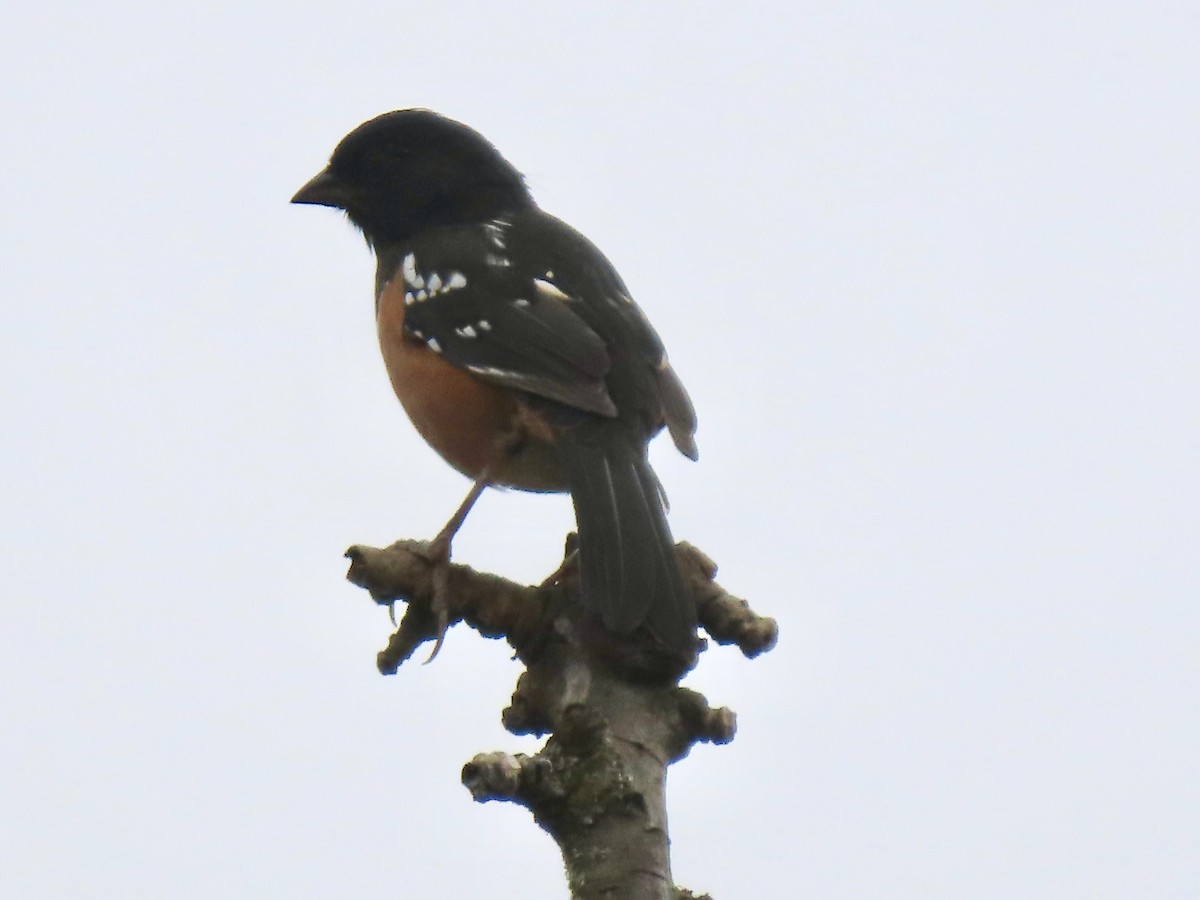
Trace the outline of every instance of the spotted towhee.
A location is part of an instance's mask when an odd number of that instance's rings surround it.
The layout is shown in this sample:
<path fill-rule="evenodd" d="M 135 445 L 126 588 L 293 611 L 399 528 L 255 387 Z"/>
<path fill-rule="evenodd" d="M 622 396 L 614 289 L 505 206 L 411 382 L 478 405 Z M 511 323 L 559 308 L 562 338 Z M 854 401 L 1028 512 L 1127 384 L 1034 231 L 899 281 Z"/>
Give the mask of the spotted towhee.
<path fill-rule="evenodd" d="M 695 460 L 695 414 L 687 393 L 668 362 L 662 342 L 608 260 L 583 235 L 536 207 L 520 173 L 476 131 L 426 109 L 390 111 L 357 127 L 338 144 L 327 167 L 299 190 L 291 202 L 341 208 L 363 233 L 378 259 L 375 287 L 379 339 L 393 388 L 419 433 L 452 466 L 477 482 L 461 507 L 433 543 L 431 553 L 445 570 L 452 538 L 478 495 L 489 485 L 571 493 L 577 517 L 582 598 L 612 632 L 626 633 L 643 624 L 669 648 L 690 655 L 695 645 L 696 608 L 678 569 L 661 486 L 647 460 L 647 442 L 665 425 L 679 451 Z"/>

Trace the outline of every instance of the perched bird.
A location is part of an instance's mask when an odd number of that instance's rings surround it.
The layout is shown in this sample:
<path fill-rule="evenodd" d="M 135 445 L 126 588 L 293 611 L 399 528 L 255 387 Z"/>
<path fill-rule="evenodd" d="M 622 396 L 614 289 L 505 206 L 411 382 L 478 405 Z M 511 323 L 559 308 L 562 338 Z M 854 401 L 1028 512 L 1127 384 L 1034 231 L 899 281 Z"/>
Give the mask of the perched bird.
<path fill-rule="evenodd" d="M 647 442 L 665 426 L 680 452 L 697 459 L 695 410 L 669 362 L 660 339 L 611 264 L 587 238 L 537 207 L 521 175 L 480 133 L 424 108 L 388 112 L 357 127 L 337 145 L 326 168 L 298 190 L 291 202 L 341 208 L 364 235 L 376 255 L 375 303 L 379 340 L 393 389 L 419 433 L 451 466 L 476 481 L 466 500 L 430 546 L 431 561 L 447 572 L 452 538 L 481 492 L 490 484 L 537 492 L 570 491 L 577 514 L 581 598 L 613 633 L 627 633 L 644 624 L 669 649 L 689 655 L 695 647 L 696 609 L 678 569 L 661 486 L 647 460 Z M 439 648 L 446 629 L 445 605 L 435 589 Z"/>

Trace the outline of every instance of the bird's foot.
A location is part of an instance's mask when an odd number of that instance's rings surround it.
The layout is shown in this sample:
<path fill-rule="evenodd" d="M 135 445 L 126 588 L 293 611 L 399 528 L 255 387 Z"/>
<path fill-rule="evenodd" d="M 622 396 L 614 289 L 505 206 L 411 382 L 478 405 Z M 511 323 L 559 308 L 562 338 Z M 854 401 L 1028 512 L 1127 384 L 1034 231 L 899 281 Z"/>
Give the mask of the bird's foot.
<path fill-rule="evenodd" d="M 569 552 L 557 569 L 541 582 L 539 587 L 544 588 L 555 586 L 562 583 L 571 575 L 578 565 L 579 556 L 578 549 L 574 549 Z"/>
<path fill-rule="evenodd" d="M 429 664 L 436 658 L 442 648 L 449 625 L 449 582 L 451 547 L 451 539 L 443 532 L 430 542 L 422 554 L 429 562 L 432 568 L 433 591 L 431 601 L 431 609 L 435 622 L 435 645 L 430 655 L 424 664 Z"/>

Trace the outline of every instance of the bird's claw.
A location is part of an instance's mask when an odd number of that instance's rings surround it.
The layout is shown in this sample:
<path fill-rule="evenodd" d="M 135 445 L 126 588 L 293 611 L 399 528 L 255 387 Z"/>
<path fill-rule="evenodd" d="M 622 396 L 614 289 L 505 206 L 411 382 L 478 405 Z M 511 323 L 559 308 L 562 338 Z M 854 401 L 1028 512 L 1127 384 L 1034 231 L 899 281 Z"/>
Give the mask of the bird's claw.
<path fill-rule="evenodd" d="M 445 553 L 441 558 L 433 562 L 433 593 L 431 601 L 431 609 L 435 618 L 435 645 L 424 665 L 431 663 L 438 655 L 443 645 L 449 625 L 448 597 L 449 565 L 449 554 Z"/>
<path fill-rule="evenodd" d="M 543 580 L 540 585 L 541 588 L 547 588 L 555 586 L 562 583 L 573 570 L 578 566 L 578 549 L 573 549 L 566 556 L 557 569 Z"/>

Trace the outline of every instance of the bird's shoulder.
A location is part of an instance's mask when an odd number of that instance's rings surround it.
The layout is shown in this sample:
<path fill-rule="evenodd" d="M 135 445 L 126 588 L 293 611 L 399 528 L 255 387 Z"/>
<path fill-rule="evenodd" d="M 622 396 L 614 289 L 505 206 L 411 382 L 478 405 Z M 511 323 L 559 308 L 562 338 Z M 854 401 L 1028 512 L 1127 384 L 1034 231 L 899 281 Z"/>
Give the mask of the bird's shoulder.
<path fill-rule="evenodd" d="M 521 232 L 514 221 L 502 218 L 475 224 L 432 227 L 380 254 L 380 292 L 386 289 L 405 306 L 404 329 L 412 339 L 423 342 L 449 362 L 486 380 L 609 418 L 618 413 L 604 383 L 611 366 L 608 342 L 596 332 L 576 302 L 555 285 L 554 273 L 543 266 L 536 254 L 515 252 L 514 235 Z"/>

